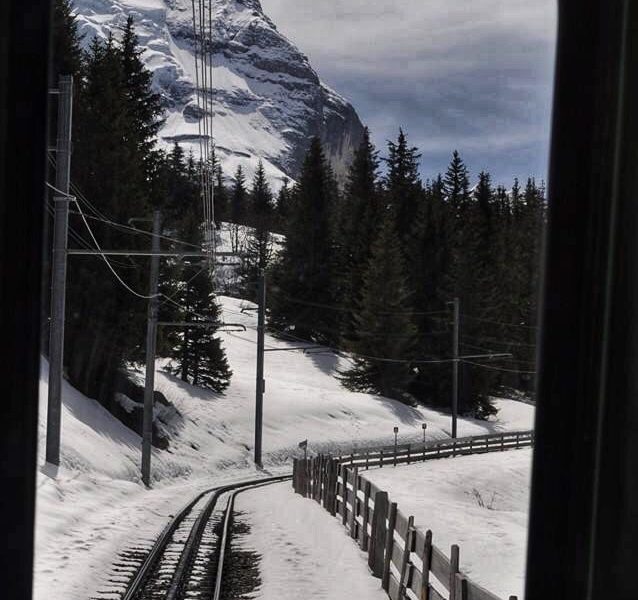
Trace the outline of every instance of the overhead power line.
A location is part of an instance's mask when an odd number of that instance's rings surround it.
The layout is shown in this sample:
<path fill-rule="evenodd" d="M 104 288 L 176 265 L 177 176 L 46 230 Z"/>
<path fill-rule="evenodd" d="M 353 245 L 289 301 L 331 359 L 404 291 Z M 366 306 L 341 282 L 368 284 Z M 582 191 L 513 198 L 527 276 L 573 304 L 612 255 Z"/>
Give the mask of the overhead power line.
<path fill-rule="evenodd" d="M 342 305 L 331 304 L 315 302 L 292 297 L 286 295 L 280 294 L 281 298 L 292 303 L 311 307 L 322 308 L 339 312 L 352 312 L 358 310 L 357 307 L 350 307 Z M 424 312 L 416 311 L 382 311 L 374 312 L 375 315 L 420 316 L 448 314 L 448 311 L 442 310 L 440 311 L 428 311 Z M 271 295 L 277 296 L 277 292 L 271 292 Z"/>
<path fill-rule="evenodd" d="M 519 374 L 536 374 L 536 371 L 520 370 L 511 369 L 493 366 L 491 365 L 487 365 L 467 360 L 463 359 L 462 362 L 478 367 L 496 371 L 498 371 Z"/>
<path fill-rule="evenodd" d="M 472 316 L 473 315 L 461 314 L 462 318 L 480 322 L 489 323 L 502 326 L 509 327 L 515 327 L 528 329 L 533 330 L 537 330 L 540 328 L 538 326 L 534 326 L 522 324 L 509 323 L 488 319 Z"/>
<path fill-rule="evenodd" d="M 129 286 L 120 276 L 111 264 L 109 260 L 102 252 L 102 250 L 96 238 L 93 233 L 79 203 L 76 200 L 76 205 L 87 229 L 95 245 L 106 265 L 120 284 L 133 295 L 141 299 L 149 299 L 159 297 L 160 294 L 147 295 L 141 294 Z"/>
<path fill-rule="evenodd" d="M 511 347 L 536 348 L 536 344 L 530 344 L 522 342 L 518 342 L 509 340 L 500 340 L 493 338 L 489 338 L 465 334 L 465 332 L 462 337 L 475 341 L 480 343 L 483 342 L 487 344 L 495 344 L 503 346 Z"/>

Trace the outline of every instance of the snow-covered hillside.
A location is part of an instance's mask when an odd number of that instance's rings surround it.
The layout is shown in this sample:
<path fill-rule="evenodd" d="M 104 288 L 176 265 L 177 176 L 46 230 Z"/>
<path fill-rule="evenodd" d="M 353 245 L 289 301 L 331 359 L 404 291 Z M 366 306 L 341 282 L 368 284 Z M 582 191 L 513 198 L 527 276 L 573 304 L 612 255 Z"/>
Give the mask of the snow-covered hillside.
<path fill-rule="evenodd" d="M 213 0 L 213 44 L 214 135 L 217 151 L 227 175 L 231 175 L 240 163 L 251 176 L 259 158 L 263 159 L 269 177 L 275 186 L 286 178 L 295 178 L 311 136 L 320 135 L 337 174 L 342 176 L 361 137 L 363 128 L 355 111 L 349 103 L 321 82 L 305 55 L 277 30 L 276 26 L 264 13 L 258 0 Z M 167 112 L 167 120 L 159 136 L 164 146 L 177 141 L 199 154 L 199 124 L 204 115 L 197 102 L 194 44 L 191 2 L 187 0 L 74 0 L 80 30 L 86 45 L 95 35 L 103 37 L 112 31 L 115 36 L 129 14 L 134 17 L 145 64 L 153 72 L 155 89 L 162 95 Z"/>
<path fill-rule="evenodd" d="M 84 600 L 106 585 L 109 567 L 119 551 L 138 541 L 141 547 L 148 546 L 169 516 L 199 489 L 255 476 L 256 470 L 252 464 L 256 335 L 255 311 L 241 312 L 247 302 L 221 297 L 224 319 L 245 324 L 247 331 L 222 333 L 234 379 L 224 397 L 189 385 L 161 370 L 163 361 L 158 361 L 156 386 L 180 412 L 166 419 L 164 427 L 171 437 L 168 450 L 153 450 L 154 489 L 146 492 L 139 479 L 140 439 L 98 404 L 65 384 L 62 420 L 62 458 L 59 470 L 43 469 L 38 474 L 36 598 L 42 600 Z M 344 448 L 371 443 L 391 443 L 394 425 L 400 426 L 400 439 L 421 439 L 421 422 L 427 422 L 430 439 L 448 437 L 450 416 L 423 408 L 411 408 L 386 398 L 345 391 L 333 376 L 341 361 L 332 354 L 307 354 L 296 352 L 267 352 L 265 365 L 266 383 L 264 423 L 264 468 L 270 473 L 290 470 L 290 457 L 298 454 L 297 442 L 308 438 L 310 451 Z M 532 426 L 534 408 L 528 405 L 501 400 L 499 418 L 490 422 L 460 420 L 459 435 Z M 42 457 L 46 416 L 46 365 L 42 371 L 40 424 L 41 442 Z M 266 337 L 268 349 L 291 347 L 288 343 Z"/>

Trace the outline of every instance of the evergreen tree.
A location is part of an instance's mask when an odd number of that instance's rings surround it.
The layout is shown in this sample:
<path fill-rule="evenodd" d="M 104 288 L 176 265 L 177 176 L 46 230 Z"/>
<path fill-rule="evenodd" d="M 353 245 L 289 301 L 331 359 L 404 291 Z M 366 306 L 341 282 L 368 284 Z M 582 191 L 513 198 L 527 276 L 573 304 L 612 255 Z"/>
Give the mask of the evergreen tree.
<path fill-rule="evenodd" d="M 153 148 L 160 112 L 159 99 L 150 90 L 150 75 L 137 77 L 135 71 L 144 67 L 135 63 L 131 41 L 134 37 L 132 23 L 128 23 L 129 39 L 127 50 L 111 36 L 105 41 L 94 40 L 86 54 L 74 117 L 74 159 L 72 163 L 72 179 L 90 201 L 94 209 L 84 203 L 84 209 L 123 223 L 132 217 L 138 218 L 150 215 L 152 205 L 164 200 L 157 193 L 165 194 L 163 158 Z M 147 303 L 127 290 L 114 277 L 103 261 L 88 257 L 70 262 L 67 292 L 66 367 L 71 381 L 86 395 L 97 398 L 107 406 L 114 402 L 116 374 L 127 362 L 142 358 Z M 93 219 L 90 225 L 103 247 L 148 249 L 148 240 Z M 148 260 L 110 260 L 130 288 L 145 291 L 147 284 Z M 85 228 L 83 220 L 72 218 L 71 225 L 78 230 Z"/>
<path fill-rule="evenodd" d="M 349 345 L 355 353 L 353 367 L 341 374 L 342 383 L 349 389 L 376 393 L 412 404 L 414 400 L 405 392 L 415 375 L 409 361 L 413 358 L 416 339 L 416 330 L 408 314 L 411 304 L 402 255 L 396 234 L 396 226 L 391 213 L 386 216 L 378 237 L 372 245 L 371 253 L 364 276 L 361 298 L 354 316 L 357 334 Z"/>
<path fill-rule="evenodd" d="M 243 273 L 246 284 L 244 292 L 252 299 L 256 301 L 256 289 L 255 284 L 261 272 L 266 270 L 270 263 L 272 256 L 272 237 L 270 231 L 273 215 L 272 194 L 266 176 L 262 161 L 260 159 L 253 181 L 251 193 L 252 219 L 253 226 L 248 232 L 246 244 L 246 255 L 244 259 Z"/>
<path fill-rule="evenodd" d="M 182 269 L 178 291 L 174 296 L 175 301 L 184 308 L 178 311 L 181 321 L 194 323 L 192 327 L 186 327 L 177 334 L 178 341 L 171 353 L 172 362 L 168 369 L 172 373 L 180 376 L 183 381 L 221 393 L 228 387 L 232 374 L 220 338 L 215 336 L 215 332 L 221 320 L 221 310 L 215 302 L 212 281 L 209 273 L 196 262 L 185 261 Z M 185 216 L 179 233 L 185 240 L 202 240 L 201 228 L 202 216 L 193 206 Z"/>
<path fill-rule="evenodd" d="M 280 329 L 294 330 L 296 336 L 324 341 L 334 340 L 339 336 L 336 312 L 326 307 L 334 302 L 334 227 L 335 211 L 338 201 L 337 185 L 318 138 L 314 138 L 311 142 L 294 195 L 286 237 L 280 258 L 272 274 L 274 282 L 270 287 L 271 313 L 271 324 Z"/>
<path fill-rule="evenodd" d="M 223 172 L 221 164 L 215 156 L 214 177 L 214 203 L 216 227 L 220 229 L 220 223 L 228 218 L 228 194 L 223 182 Z"/>
<path fill-rule="evenodd" d="M 60 75 L 73 75 L 76 79 L 76 84 L 81 83 L 80 79 L 82 64 L 82 54 L 76 19 L 73 13 L 73 8 L 70 0 L 55 0 L 53 7 L 52 22 L 52 32 L 51 59 L 50 75 L 51 85 L 56 86 Z"/>
<path fill-rule="evenodd" d="M 378 234 L 379 224 L 384 219 L 384 209 L 382 205 L 382 196 L 378 180 L 379 159 L 378 154 L 371 141 L 369 132 L 366 127 L 360 146 L 356 151 L 348 173 L 338 228 L 338 253 L 336 298 L 344 305 L 343 320 L 343 334 L 346 339 L 352 337 L 354 324 L 352 308 L 358 300 L 363 284 L 363 275 L 369 260 L 372 245 Z"/>
<path fill-rule="evenodd" d="M 231 197 L 231 211 L 230 218 L 232 223 L 231 232 L 231 243 L 233 252 L 238 252 L 240 248 L 240 238 L 239 233 L 240 229 L 240 225 L 245 225 L 248 205 L 248 193 L 246 185 L 246 179 L 241 164 L 236 170 Z"/>
<path fill-rule="evenodd" d="M 441 311 L 449 300 L 445 288 L 450 261 L 447 233 L 449 212 L 445 203 L 442 178 L 439 174 L 434 180 L 427 182 L 419 207 L 409 251 L 409 281 L 414 291 L 413 300 L 414 322 L 418 329 L 418 355 L 422 357 L 440 357 L 449 355 L 450 336 L 441 320 L 442 316 Z M 447 407 L 449 403 L 450 389 L 449 365 L 432 363 L 416 366 L 417 373 L 411 387 L 412 394 L 423 402 Z"/>
<path fill-rule="evenodd" d="M 458 151 L 454 150 L 450 164 L 443 180 L 443 191 L 447 201 L 455 208 L 461 208 L 469 202 L 469 176 L 467 168 Z"/>
<path fill-rule="evenodd" d="M 135 145 L 135 149 L 141 158 L 145 158 L 155 145 L 157 134 L 164 121 L 160 95 L 152 90 L 152 74 L 144 65 L 141 59 L 141 50 L 138 46 L 138 39 L 135 32 L 133 16 L 129 16 L 124 27 L 122 40 L 120 45 L 123 74 L 125 82 L 126 115 L 132 120 L 128 141 Z"/>
<path fill-rule="evenodd" d="M 276 209 L 275 230 L 279 233 L 285 233 L 288 220 L 291 212 L 292 192 L 288 179 L 285 179 L 282 186 L 279 191 L 277 198 Z"/>
<path fill-rule="evenodd" d="M 407 136 L 400 130 L 397 142 L 388 142 L 388 149 L 386 187 L 389 204 L 395 208 L 397 232 L 403 245 L 404 253 L 407 249 L 415 222 L 422 191 L 422 186 L 419 175 L 419 161 L 420 155 L 417 148 L 408 146 Z"/>

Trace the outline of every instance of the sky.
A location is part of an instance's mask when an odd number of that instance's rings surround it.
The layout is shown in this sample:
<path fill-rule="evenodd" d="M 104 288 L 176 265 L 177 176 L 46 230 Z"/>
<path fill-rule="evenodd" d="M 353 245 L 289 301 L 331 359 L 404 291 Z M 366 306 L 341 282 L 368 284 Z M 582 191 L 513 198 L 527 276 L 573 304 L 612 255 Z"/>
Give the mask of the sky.
<path fill-rule="evenodd" d="M 352 102 L 362 120 L 370 129 L 377 147 L 384 153 L 387 140 L 396 138 L 400 126 L 422 154 L 421 172 L 424 180 L 444 171 L 455 148 L 460 152 L 475 179 L 480 170 L 489 170 L 495 183 L 510 185 L 514 177 L 524 180 L 529 176 L 546 179 L 551 110 L 556 29 L 556 0 L 320 0 L 261 0 L 264 10 L 282 32 L 306 54 L 322 80 Z"/>

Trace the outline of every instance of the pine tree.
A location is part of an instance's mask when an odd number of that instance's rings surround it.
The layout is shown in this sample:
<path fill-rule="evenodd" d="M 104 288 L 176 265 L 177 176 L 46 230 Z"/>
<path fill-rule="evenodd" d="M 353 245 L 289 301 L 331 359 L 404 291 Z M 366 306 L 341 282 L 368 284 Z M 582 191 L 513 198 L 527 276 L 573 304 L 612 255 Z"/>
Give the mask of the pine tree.
<path fill-rule="evenodd" d="M 153 205 L 163 200 L 156 195 L 165 193 L 163 158 L 153 147 L 160 111 L 159 102 L 150 89 L 150 76 L 131 56 L 132 22 L 127 50 L 111 36 L 105 41 L 94 40 L 86 54 L 74 117 L 74 159 L 72 163 L 72 179 L 94 206 L 98 217 L 102 214 L 115 221 L 126 223 L 129 218 L 149 216 Z M 70 380 L 82 391 L 109 406 L 114 402 L 116 374 L 128 362 L 142 358 L 147 303 L 125 290 L 102 261 L 87 257 L 70 262 L 67 294 L 69 311 L 65 338 L 67 370 Z M 96 236 L 105 247 L 148 249 L 148 240 L 93 219 L 90 224 Z M 145 291 L 147 284 L 148 260 L 111 260 L 129 287 Z M 83 220 L 72 218 L 71 224 L 76 230 L 84 229 Z M 139 67 L 140 78 L 134 75 Z"/>
<path fill-rule="evenodd" d="M 454 150 L 451 161 L 443 181 L 443 189 L 446 199 L 453 207 L 458 208 L 462 207 L 469 202 L 469 176 L 467 168 L 458 151 Z"/>
<path fill-rule="evenodd" d="M 169 353 L 172 360 L 168 370 L 186 382 L 218 392 L 223 392 L 228 386 L 232 375 L 220 338 L 215 336 L 217 325 L 221 320 L 221 311 L 215 302 L 212 280 L 208 271 L 196 262 L 184 261 L 179 272 L 179 283 L 173 284 L 173 307 L 168 307 L 175 315 L 175 320 L 194 323 L 193 327 L 184 327 L 176 336 L 175 342 Z M 180 238 L 195 244 L 202 242 L 201 224 L 202 220 L 198 185 L 193 185 L 194 191 L 189 198 L 179 231 Z M 175 312 L 174 303 L 180 304 L 180 308 Z M 202 328 L 202 322 L 210 326 Z"/>
<path fill-rule="evenodd" d="M 412 404 L 413 400 L 406 392 L 415 374 L 410 363 L 416 343 L 416 330 L 408 313 L 411 303 L 401 250 L 396 235 L 396 226 L 391 213 L 386 216 L 378 237 L 373 244 L 367 268 L 364 275 L 361 298 L 354 316 L 357 335 L 350 345 L 354 353 L 354 366 L 341 374 L 342 383 L 349 389 L 376 393 Z"/>
<path fill-rule="evenodd" d="M 421 199 L 422 187 L 419 175 L 419 161 L 420 155 L 417 148 L 408 146 L 407 136 L 400 130 L 397 142 L 388 142 L 388 149 L 386 187 L 388 201 L 395 211 L 397 231 L 405 252 L 409 244 L 418 211 L 419 203 Z"/>
<path fill-rule="evenodd" d="M 214 206 L 216 226 L 219 230 L 221 222 L 228 218 L 228 194 L 223 181 L 223 171 L 221 163 L 214 154 L 214 167 L 213 171 L 214 175 Z"/>
<path fill-rule="evenodd" d="M 256 289 L 255 284 L 261 272 L 266 270 L 270 263 L 272 256 L 272 237 L 270 232 L 273 214 L 272 195 L 266 176 L 262 161 L 260 160 L 254 177 L 250 194 L 252 210 L 252 219 L 253 227 L 248 231 L 246 245 L 246 255 L 244 259 L 243 272 L 245 282 L 244 293 L 248 295 L 251 299 L 256 300 Z"/>
<path fill-rule="evenodd" d="M 337 274 L 336 282 L 338 286 L 335 296 L 345 308 L 342 317 L 343 334 L 347 340 L 353 333 L 353 307 L 359 299 L 363 282 L 363 273 L 368 263 L 372 245 L 378 234 L 379 224 L 384 218 L 384 208 L 382 204 L 382 196 L 378 180 L 379 159 L 378 154 L 371 141 L 369 131 L 366 127 L 360 146 L 356 151 L 348 173 L 338 227 L 338 262 L 336 266 Z"/>
<path fill-rule="evenodd" d="M 423 199 L 420 203 L 409 251 L 409 281 L 414 291 L 413 300 L 414 322 L 418 329 L 418 354 L 422 357 L 435 357 L 448 356 L 450 352 L 450 336 L 441 320 L 442 312 L 450 298 L 446 295 L 445 285 L 450 263 L 450 256 L 447 237 L 448 231 L 447 219 L 449 214 L 444 198 L 443 183 L 442 176 L 438 175 L 433 181 L 427 181 L 423 195 Z M 417 365 L 417 374 L 410 390 L 421 402 L 448 407 L 450 398 L 448 364 L 433 364 Z"/>
<path fill-rule="evenodd" d="M 248 192 L 246 186 L 246 179 L 241 164 L 236 171 L 230 201 L 231 207 L 230 219 L 232 223 L 231 232 L 231 244 L 233 252 L 238 252 L 240 248 L 240 225 L 245 225 L 248 206 Z"/>
<path fill-rule="evenodd" d="M 76 85 L 80 83 L 79 77 L 81 73 L 82 63 L 82 53 L 80 45 L 81 39 L 78 32 L 77 23 L 70 0 L 55 0 L 53 8 L 52 21 L 52 31 L 51 62 L 50 73 L 51 85 L 57 85 L 59 75 L 73 75 L 76 79 Z"/>
<path fill-rule="evenodd" d="M 287 223 L 291 213 L 292 191 L 288 179 L 284 179 L 283 184 L 278 193 L 276 207 L 275 230 L 279 233 L 285 233 L 286 231 Z"/>
<path fill-rule="evenodd" d="M 335 340 L 339 336 L 337 312 L 326 307 L 334 303 L 334 230 L 335 210 L 338 203 L 337 184 L 318 138 L 314 138 L 311 142 L 294 195 L 293 205 L 287 229 L 287 234 L 279 260 L 272 273 L 273 282 L 270 287 L 271 313 L 271 324 L 280 329 L 294 330 L 296 336 L 324 341 Z"/>
<path fill-rule="evenodd" d="M 129 15 L 124 28 L 122 40 L 120 45 L 123 73 L 126 83 L 125 92 L 127 117 L 132 120 L 130 142 L 134 144 L 141 157 L 145 158 L 147 153 L 153 148 L 156 142 L 156 136 L 163 123 L 163 110 L 160 96 L 152 90 L 152 74 L 143 64 L 134 25 L 133 17 Z"/>

